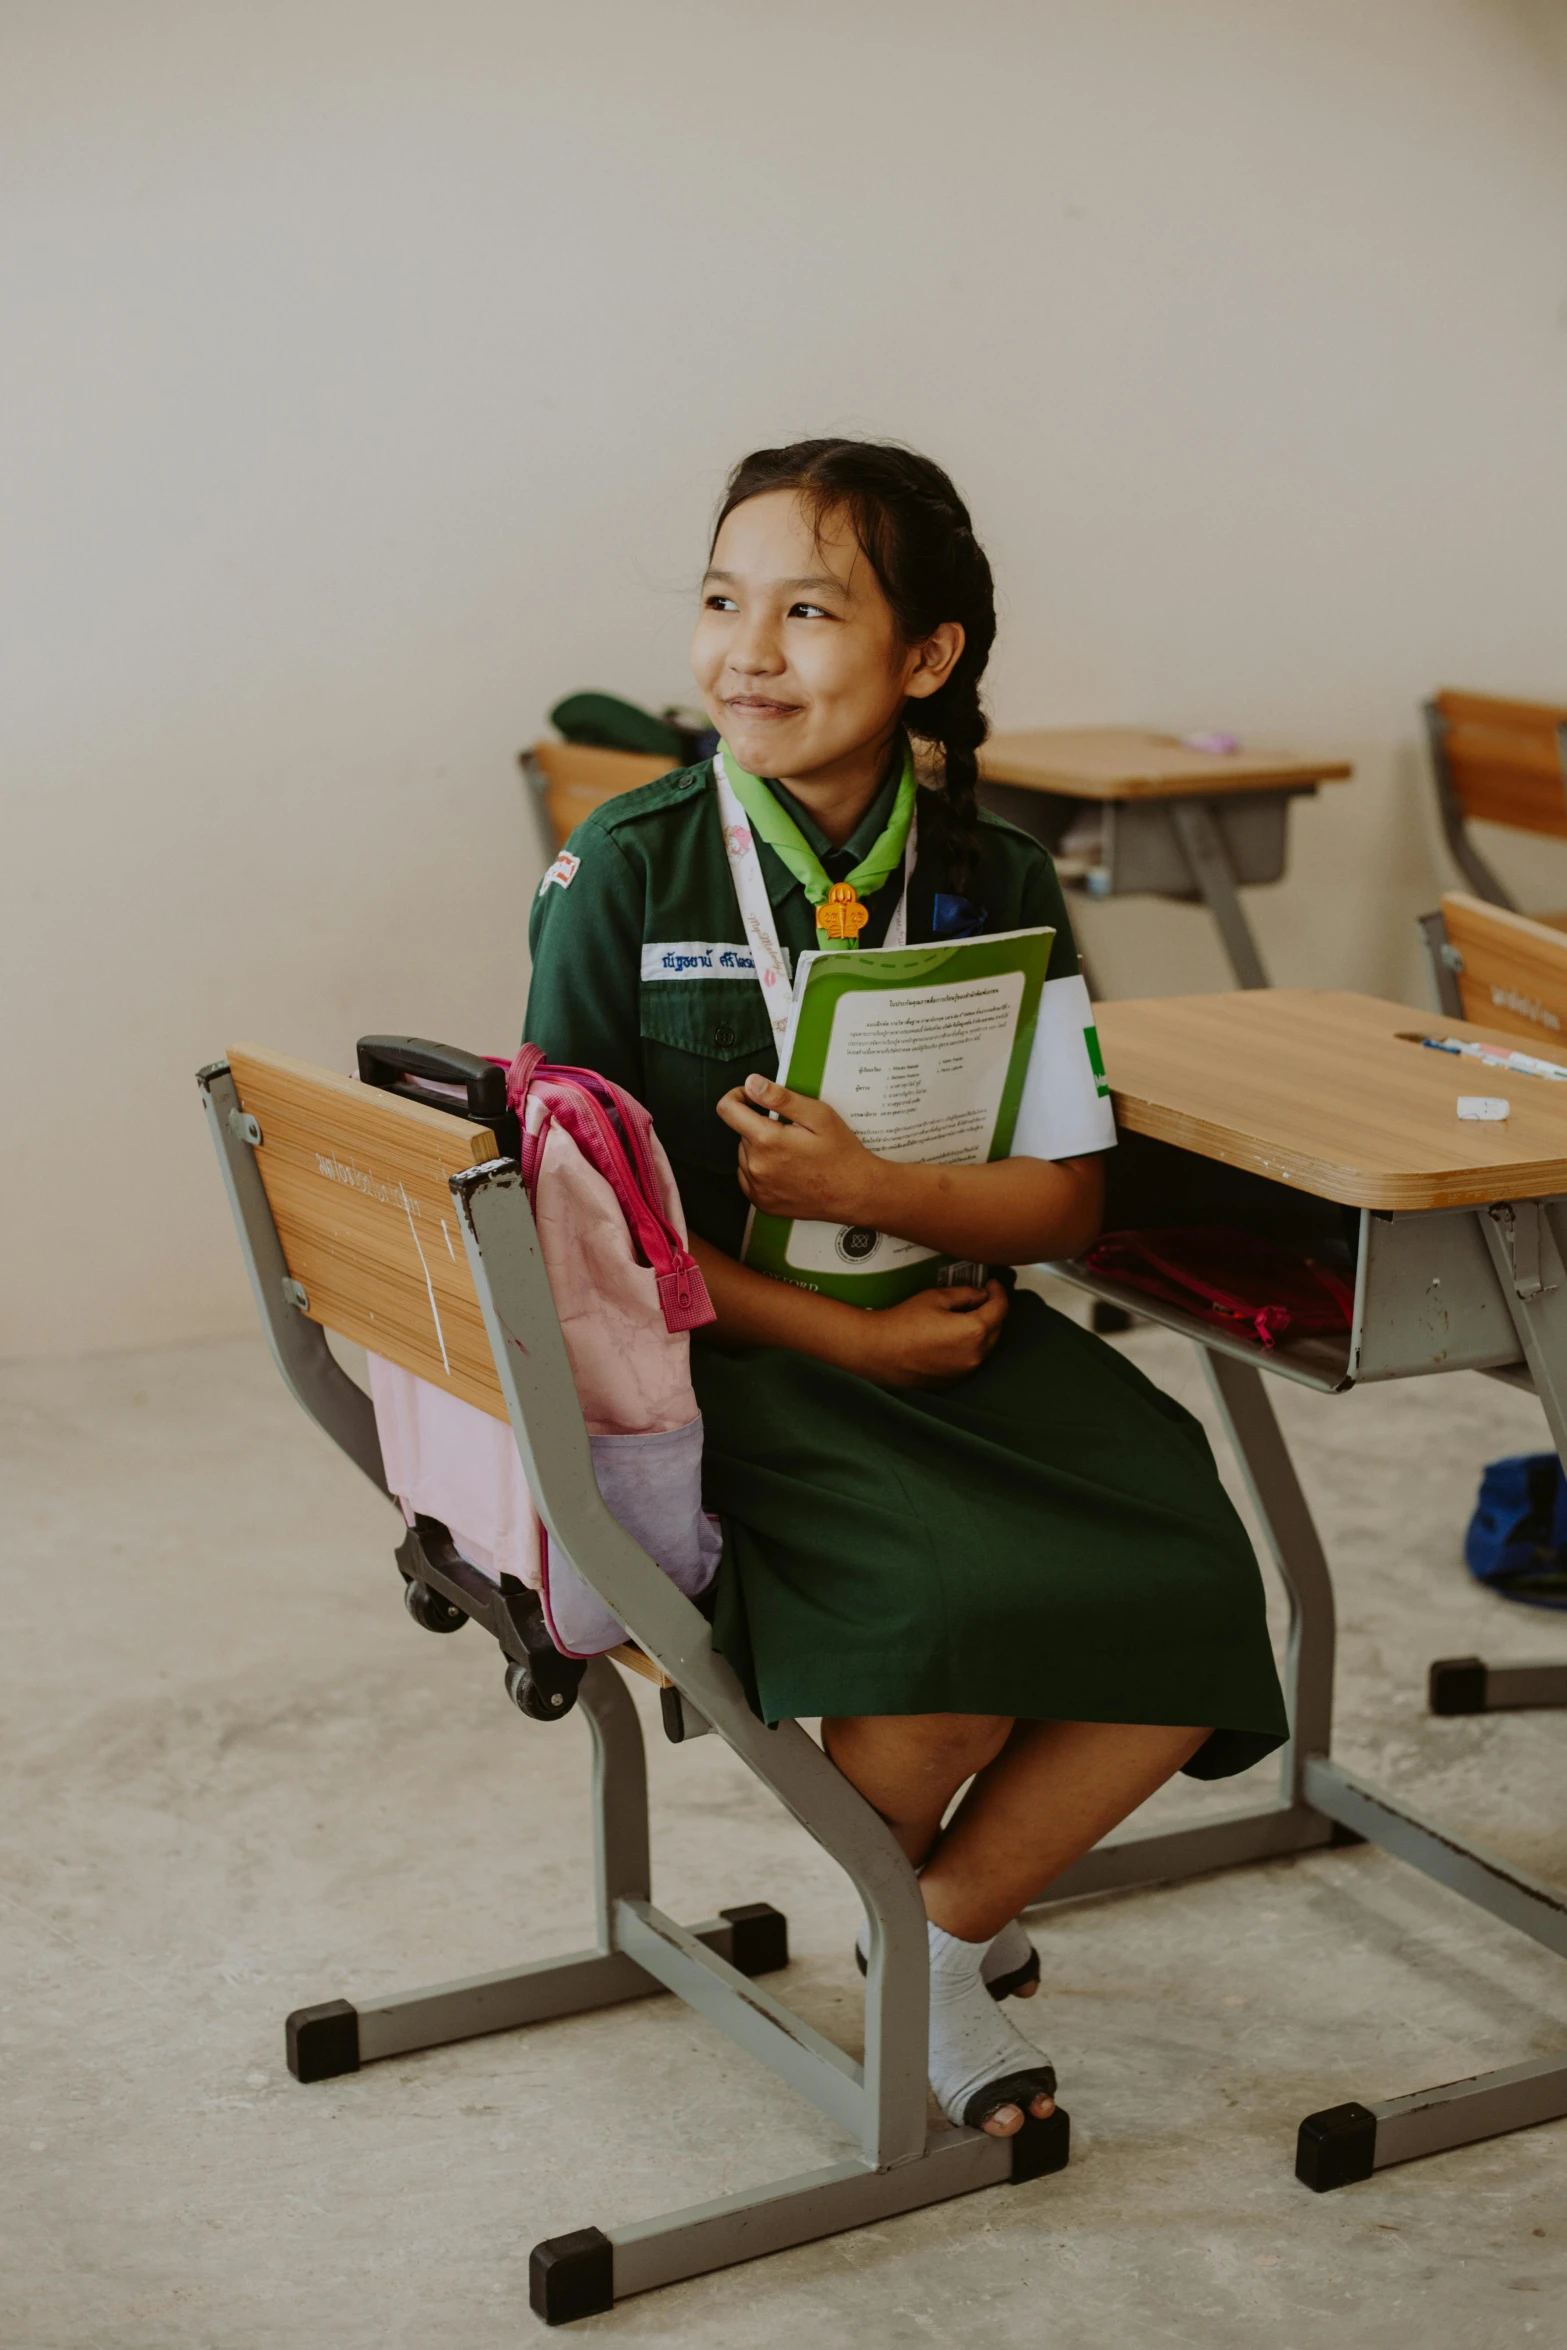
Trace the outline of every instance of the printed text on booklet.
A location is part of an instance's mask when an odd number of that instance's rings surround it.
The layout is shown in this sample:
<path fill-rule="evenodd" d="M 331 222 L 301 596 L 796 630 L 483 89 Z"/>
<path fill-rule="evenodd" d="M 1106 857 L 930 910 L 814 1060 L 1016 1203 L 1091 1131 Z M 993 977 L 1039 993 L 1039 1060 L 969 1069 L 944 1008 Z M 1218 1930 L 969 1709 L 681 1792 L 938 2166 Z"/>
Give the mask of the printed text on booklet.
<path fill-rule="evenodd" d="M 877 1156 L 905 1163 L 972 1165 L 1007 1156 L 1020 1104 L 1054 932 L 1045 928 L 936 945 L 875 950 L 852 957 L 815 953 L 801 957 L 781 1082 L 834 1108 Z M 947 1260 L 929 1247 L 872 1230 L 757 1214 L 749 1220 L 744 1261 L 765 1271 L 865 1306 L 891 1305 L 937 1278 Z"/>

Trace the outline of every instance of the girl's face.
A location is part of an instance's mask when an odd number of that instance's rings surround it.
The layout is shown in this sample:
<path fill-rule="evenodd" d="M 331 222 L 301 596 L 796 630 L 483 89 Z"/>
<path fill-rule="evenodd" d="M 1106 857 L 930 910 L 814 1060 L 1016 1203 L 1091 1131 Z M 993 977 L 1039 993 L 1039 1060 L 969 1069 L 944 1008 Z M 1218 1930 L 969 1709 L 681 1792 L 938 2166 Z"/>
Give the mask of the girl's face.
<path fill-rule="evenodd" d="M 946 622 L 921 646 L 904 646 L 879 583 L 844 516 L 826 513 L 817 524 L 796 493 L 782 489 L 749 499 L 726 517 L 714 547 L 692 650 L 692 669 L 708 715 L 748 772 L 789 780 L 810 778 L 868 754 L 878 761 L 894 733 L 905 698 L 930 696 L 944 682 L 963 649 L 962 627 Z"/>

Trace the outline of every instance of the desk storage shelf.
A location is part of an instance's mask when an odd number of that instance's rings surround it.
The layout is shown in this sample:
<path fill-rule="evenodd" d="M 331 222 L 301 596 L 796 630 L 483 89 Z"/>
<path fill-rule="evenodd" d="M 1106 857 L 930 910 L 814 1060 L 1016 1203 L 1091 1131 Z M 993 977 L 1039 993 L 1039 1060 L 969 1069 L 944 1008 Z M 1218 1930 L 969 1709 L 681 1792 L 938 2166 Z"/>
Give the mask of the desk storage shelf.
<path fill-rule="evenodd" d="M 1340 992 L 1276 991 L 1102 1005 L 1096 1011 L 1122 1139 L 1110 1162 L 1106 1230 L 1203 1225 L 1243 1228 L 1318 1260 L 1355 1286 L 1353 1325 L 1347 1336 L 1286 1341 L 1271 1348 L 1161 1305 L 1156 1317 L 1206 1346 L 1328 1393 L 1371 1381 L 1461 1369 L 1508 1373 L 1523 1363 L 1515 1323 L 1478 1210 L 1537 1200 L 1558 1254 L 1567 1262 L 1567 1084 L 1523 1074 L 1497 1074 L 1469 1060 L 1423 1049 L 1426 1037 L 1474 1038 L 1513 1047 L 1517 1040 L 1441 1014 L 1424 1018 L 1407 1008 Z M 1073 1261 L 1053 1269 L 1095 1296 L 1146 1316 L 1148 1298 Z M 1504 1124 L 1467 1124 L 1456 1117 L 1460 1094 L 1505 1090 L 1512 1112 Z"/>
<path fill-rule="evenodd" d="M 1472 1208 L 1399 1213 L 1338 1207 L 1272 1181 L 1189 1155 L 1132 1133 L 1124 1135 L 1110 1183 L 1109 1230 L 1186 1224 L 1234 1227 L 1298 1250 L 1354 1285 L 1354 1310 L 1349 1332 L 1284 1339 L 1271 1347 L 1161 1301 L 1157 1319 L 1198 1343 L 1323 1392 L 1340 1392 L 1356 1384 L 1455 1370 L 1522 1371 L 1522 1358 L 1511 1315 Z M 1149 1296 L 1131 1285 L 1097 1273 L 1077 1258 L 1049 1268 L 1093 1296 L 1140 1316 L 1149 1313 Z M 1547 1210 L 1558 1247 L 1567 1260 L 1567 1221 L 1559 1204 Z"/>
<path fill-rule="evenodd" d="M 1049 846 L 1063 879 L 1080 883 L 1091 898 L 1151 893 L 1190 903 L 1205 895 L 1163 799 L 1107 801 L 1092 810 L 1091 822 L 1085 826 L 1083 800 L 993 781 L 984 787 L 983 804 Z M 1289 802 L 1310 795 L 1315 786 L 1301 785 L 1253 798 L 1236 796 L 1212 801 L 1211 815 L 1234 885 L 1277 883 L 1286 869 Z"/>

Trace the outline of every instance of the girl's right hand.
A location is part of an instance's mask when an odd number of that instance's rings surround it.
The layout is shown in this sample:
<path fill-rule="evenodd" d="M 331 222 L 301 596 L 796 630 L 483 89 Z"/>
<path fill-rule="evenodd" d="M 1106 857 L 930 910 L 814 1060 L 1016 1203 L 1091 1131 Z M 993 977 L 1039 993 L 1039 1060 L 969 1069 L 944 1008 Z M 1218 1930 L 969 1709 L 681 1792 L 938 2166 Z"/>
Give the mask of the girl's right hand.
<path fill-rule="evenodd" d="M 864 1333 L 856 1333 L 855 1359 L 847 1365 L 872 1382 L 894 1388 L 947 1386 L 979 1367 L 997 1343 L 1010 1303 L 1002 1284 L 992 1278 L 985 1287 L 928 1288 L 896 1306 L 863 1314 Z"/>

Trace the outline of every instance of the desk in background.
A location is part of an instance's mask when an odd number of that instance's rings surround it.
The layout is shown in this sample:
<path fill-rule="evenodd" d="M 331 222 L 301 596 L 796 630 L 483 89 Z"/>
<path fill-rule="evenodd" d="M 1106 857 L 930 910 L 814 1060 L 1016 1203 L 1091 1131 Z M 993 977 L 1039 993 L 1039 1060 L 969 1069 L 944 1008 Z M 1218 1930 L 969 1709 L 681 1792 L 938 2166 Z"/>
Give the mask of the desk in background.
<path fill-rule="evenodd" d="M 1339 1263 L 1355 1284 L 1351 1330 L 1266 1349 L 1069 1261 L 1050 1268 L 1073 1284 L 1195 1341 L 1290 1601 L 1285 1680 L 1292 1730 L 1277 1800 L 1183 1830 L 1112 1838 L 1053 1883 L 1030 1913 L 1090 1894 L 1170 1882 L 1232 1864 L 1366 1839 L 1566 1958 L 1567 1893 L 1483 1851 L 1347 1769 L 1332 1757 L 1335 1615 L 1329 1566 L 1261 1378 L 1265 1370 L 1331 1394 L 1361 1383 L 1472 1368 L 1536 1390 L 1560 1455 L 1567 1446 L 1567 1086 L 1507 1072 L 1508 1123 L 1459 1122 L 1456 1097 L 1480 1090 L 1476 1063 L 1421 1048 L 1426 1033 L 1512 1041 L 1478 1027 L 1349 994 L 1274 991 L 1104 1004 L 1096 1013 L 1123 1143 L 1112 1159 L 1111 1225 L 1233 1224 Z M 1376 2104 L 1349 2101 L 1308 2116 L 1300 2125 L 1296 2175 L 1319 2192 L 1369 2176 L 1373 2170 L 1567 2114 L 1567 2052 Z"/>
<path fill-rule="evenodd" d="M 1095 896 L 1154 894 L 1207 904 L 1241 988 L 1269 985 L 1256 942 L 1237 895 L 1237 885 L 1277 881 L 1285 870 L 1288 802 L 1353 773 L 1349 762 L 1247 747 L 1232 752 L 1198 751 L 1174 737 L 1128 728 L 1100 727 L 998 733 L 980 751 L 981 802 L 1038 838 L 1056 856 L 1062 880 Z"/>

